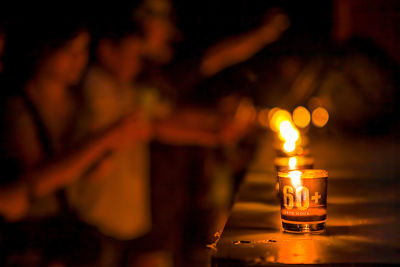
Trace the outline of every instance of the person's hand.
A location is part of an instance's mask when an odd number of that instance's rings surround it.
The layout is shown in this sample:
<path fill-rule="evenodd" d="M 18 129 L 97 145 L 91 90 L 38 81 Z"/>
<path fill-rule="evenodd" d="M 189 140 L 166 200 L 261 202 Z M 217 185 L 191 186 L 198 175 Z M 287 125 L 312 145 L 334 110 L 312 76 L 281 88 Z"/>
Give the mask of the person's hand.
<path fill-rule="evenodd" d="M 233 120 L 232 121 L 226 122 L 223 124 L 219 132 L 220 140 L 221 144 L 228 146 L 232 145 L 238 142 L 243 136 L 245 132 L 245 129 L 241 126 L 243 125 L 239 124 Z"/>
<path fill-rule="evenodd" d="M 146 142 L 150 140 L 152 136 L 152 129 L 151 124 L 142 117 L 140 113 L 134 113 L 124 118 L 116 125 L 112 128 L 109 134 L 108 139 L 110 146 L 116 148 L 123 147 L 130 144 L 135 143 Z"/>
<path fill-rule="evenodd" d="M 254 113 L 250 112 L 252 113 L 248 113 L 247 112 L 248 116 L 236 116 L 223 122 L 219 132 L 220 140 L 223 145 L 229 146 L 236 143 L 246 135 L 254 126 Z"/>
<path fill-rule="evenodd" d="M 289 18 L 286 13 L 279 9 L 270 9 L 264 16 L 263 24 L 261 25 L 261 29 L 265 32 L 271 33 L 271 30 L 275 30 L 275 31 L 280 33 L 284 31 L 290 26 L 290 22 Z"/>

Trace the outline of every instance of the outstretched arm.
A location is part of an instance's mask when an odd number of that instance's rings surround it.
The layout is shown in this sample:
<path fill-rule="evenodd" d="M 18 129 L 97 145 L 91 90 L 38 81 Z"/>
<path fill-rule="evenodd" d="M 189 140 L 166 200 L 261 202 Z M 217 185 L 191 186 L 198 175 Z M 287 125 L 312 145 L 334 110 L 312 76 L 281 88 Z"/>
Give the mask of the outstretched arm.
<path fill-rule="evenodd" d="M 92 164 L 103 157 L 105 153 L 116 148 L 123 146 L 128 142 L 132 142 L 142 137 L 137 135 L 138 127 L 143 132 L 143 125 L 138 125 L 137 116 L 133 115 L 125 118 L 95 136 L 91 136 L 90 140 L 68 152 L 44 162 L 40 161 L 40 147 L 36 138 L 34 128 L 32 127 L 25 127 L 30 124 L 24 124 L 24 131 L 17 131 L 14 137 L 14 146 L 18 157 L 24 162 L 25 170 L 21 178 L 30 184 L 30 190 L 33 195 L 42 196 L 50 193 L 65 186 L 74 180 L 78 179 Z"/>
<path fill-rule="evenodd" d="M 276 41 L 283 32 L 289 25 L 288 17 L 282 13 L 274 14 L 267 16 L 264 24 L 260 27 L 235 37 L 229 38 L 220 42 L 208 49 L 201 63 L 200 70 L 204 75 L 209 77 L 214 75 L 227 67 L 237 64 L 246 60 L 255 54 L 268 44 Z"/>
<path fill-rule="evenodd" d="M 212 147 L 219 145 L 228 145 L 236 142 L 248 132 L 252 125 L 251 118 L 238 119 L 237 116 L 233 118 L 223 118 L 215 114 L 207 112 L 203 110 L 184 110 L 176 113 L 165 119 L 159 120 L 155 123 L 155 138 L 162 142 L 178 145 L 198 145 Z"/>

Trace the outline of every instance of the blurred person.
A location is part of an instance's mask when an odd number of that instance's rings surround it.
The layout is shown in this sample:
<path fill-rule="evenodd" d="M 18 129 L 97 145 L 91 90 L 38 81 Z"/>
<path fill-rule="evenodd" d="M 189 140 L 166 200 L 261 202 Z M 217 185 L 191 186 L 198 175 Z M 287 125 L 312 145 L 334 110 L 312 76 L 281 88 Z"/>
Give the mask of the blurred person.
<path fill-rule="evenodd" d="M 30 15 L 23 18 L 15 18 L 6 29 L 7 40 L 5 45 L 4 66 L 2 82 L 5 104 L 2 116 L 2 131 L 1 162 L 5 175 L 1 181 L 0 213 L 8 221 L 21 221 L 16 224 L 4 225 L 5 229 L 2 238 L 2 253 L 12 252 L 13 247 L 18 250 L 24 247 L 35 252 L 38 258 L 44 252 L 42 263 L 69 253 L 74 246 L 79 247 L 79 244 L 71 244 L 69 229 L 64 229 L 62 213 L 68 216 L 67 205 L 60 190 L 87 172 L 105 153 L 120 146 L 124 146 L 130 135 L 136 124 L 135 117 L 124 118 L 108 128 L 78 145 L 69 145 L 73 127 L 79 111 L 70 87 L 78 82 L 87 62 L 87 49 L 89 41 L 89 35 L 81 19 L 68 17 L 44 16 L 30 20 Z M 8 264 L 24 264 L 24 255 L 20 251 L 16 262 Z"/>
<path fill-rule="evenodd" d="M 154 61 L 160 64 L 164 64 L 169 62 L 172 59 L 174 52 L 172 44 L 179 38 L 180 33 L 174 24 L 172 17 L 172 3 L 168 0 L 144 0 L 135 12 L 135 16 L 139 19 L 143 26 L 144 36 L 146 40 L 143 53 Z"/>
<path fill-rule="evenodd" d="M 129 240 L 139 237 L 149 230 L 150 222 L 147 173 L 146 150 L 146 142 L 150 137 L 149 124 L 143 117 L 137 106 L 137 96 L 130 83 L 131 79 L 140 69 L 140 59 L 142 43 L 138 34 L 138 25 L 127 16 L 124 16 L 124 10 L 106 10 L 112 20 L 104 15 L 104 20 L 96 23 L 97 31 L 93 30 L 94 62 L 89 66 L 82 85 L 83 111 L 78 132 L 81 137 L 91 136 L 106 129 L 127 115 L 135 113 L 141 127 L 131 134 L 139 138 L 144 137 L 140 142 L 132 143 L 109 154 L 99 164 L 98 178 L 95 183 L 84 180 L 79 180 L 69 188 L 69 200 L 77 210 L 80 217 L 89 224 L 94 226 L 105 235 L 116 240 Z"/>
<path fill-rule="evenodd" d="M 262 24 L 258 27 L 247 32 L 220 41 L 206 49 L 206 51 L 195 59 L 190 58 L 172 67 L 172 72 L 160 68 L 169 63 L 173 59 L 174 53 L 173 45 L 183 38 L 174 23 L 172 2 L 168 0 L 144 0 L 133 14 L 143 26 L 144 44 L 143 53 L 145 64 L 141 76 L 135 78 L 135 83 L 145 91 L 154 91 L 149 93 L 160 97 L 162 91 L 167 91 L 167 98 L 171 106 L 177 105 L 173 115 L 175 120 L 196 121 L 197 126 L 201 127 L 213 120 L 210 116 L 211 112 L 215 117 L 215 110 L 209 109 L 202 109 L 190 107 L 186 110 L 185 96 L 186 91 L 194 91 L 199 84 L 215 75 L 224 69 L 246 60 L 261 50 L 264 46 L 277 40 L 289 25 L 288 16 L 279 10 L 271 9 L 265 14 Z M 221 100 L 220 105 L 220 113 L 217 117 L 222 114 L 227 115 L 223 106 L 227 101 Z M 230 111 L 230 117 L 235 114 L 235 109 L 239 104 L 239 99 Z M 178 98 L 182 98 L 178 104 Z M 183 74 L 185 79 L 180 78 Z M 215 122 L 219 119 L 214 117 Z"/>
<path fill-rule="evenodd" d="M 205 76 L 209 77 L 228 67 L 241 62 L 249 58 L 261 50 L 264 46 L 277 40 L 289 25 L 288 17 L 282 11 L 275 9 L 271 9 L 266 13 L 261 25 L 247 32 L 221 40 L 207 48 L 200 62 L 200 72 Z M 142 23 L 144 28 L 144 32 L 146 39 L 146 45 L 144 51 L 145 55 L 153 61 L 163 64 L 167 63 L 172 60 L 174 51 L 173 46 L 174 42 L 181 40 L 184 38 L 174 24 L 172 4 L 169 0 L 145 0 L 141 6 L 135 13 Z"/>
<path fill-rule="evenodd" d="M 96 229 L 101 233 L 101 255 L 99 266 L 125 266 L 127 262 L 127 251 L 132 246 L 132 242 L 142 237 L 150 231 L 151 223 L 148 170 L 149 172 L 147 144 L 152 134 L 147 130 L 150 126 L 150 121 L 144 112 L 140 110 L 139 97 L 131 82 L 141 69 L 142 41 L 139 24 L 130 18 L 136 2 L 132 3 L 100 9 L 94 20 L 91 30 L 93 38 L 92 43 L 92 60 L 82 83 L 82 114 L 78 123 L 77 135 L 83 139 L 103 131 L 129 114 L 135 114 L 141 126 L 136 132 L 132 132 L 132 136 L 143 137 L 139 142 L 129 144 L 124 147 L 109 153 L 100 161 L 93 173 L 96 178 L 91 181 L 86 179 L 78 180 L 68 188 L 68 201 L 77 211 L 79 218 Z M 134 254 L 140 254 L 137 250 Z"/>
<path fill-rule="evenodd" d="M 276 41 L 289 26 L 289 20 L 285 13 L 277 9 L 270 9 L 265 13 L 260 25 L 242 33 L 219 39 L 208 47 L 194 53 L 196 48 L 186 47 L 191 45 L 191 41 L 176 28 L 175 21 L 181 19 L 174 14 L 171 0 L 145 0 L 135 14 L 143 24 L 146 44 L 144 53 L 148 61 L 141 81 L 144 84 L 152 84 L 176 99 L 184 97 L 195 90 L 198 86 L 223 70 L 247 60 L 253 56 L 267 45 Z M 173 59 L 175 45 L 179 48 L 176 58 Z M 185 72 L 185 79 L 178 78 Z M 209 40 L 210 36 L 205 36 L 203 41 Z M 213 94 L 207 91 L 208 96 Z M 159 68 L 166 65 L 163 69 Z"/>

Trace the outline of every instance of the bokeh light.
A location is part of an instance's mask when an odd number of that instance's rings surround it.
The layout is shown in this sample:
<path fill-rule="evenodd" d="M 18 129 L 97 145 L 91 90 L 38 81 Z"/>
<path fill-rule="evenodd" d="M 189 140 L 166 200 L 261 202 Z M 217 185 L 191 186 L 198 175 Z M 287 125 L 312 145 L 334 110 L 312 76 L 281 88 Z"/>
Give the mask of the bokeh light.
<path fill-rule="evenodd" d="M 305 128 L 309 125 L 311 118 L 310 112 L 304 107 L 303 106 L 299 106 L 293 110 L 293 120 L 296 125 L 297 126 L 301 128 Z"/>
<path fill-rule="evenodd" d="M 260 125 L 265 128 L 268 128 L 269 126 L 269 118 L 268 113 L 269 115 L 269 110 L 268 108 L 264 108 L 260 110 L 257 117 L 259 125 Z"/>
<path fill-rule="evenodd" d="M 323 107 L 319 107 L 312 111 L 312 122 L 314 126 L 322 128 L 323 127 L 326 125 L 329 119 L 329 115 L 328 111 L 324 108 Z"/>
<path fill-rule="evenodd" d="M 290 121 L 292 120 L 291 115 L 287 110 L 280 109 L 276 111 L 275 111 L 272 116 L 269 122 L 270 127 L 272 131 L 278 132 L 280 124 L 284 121 Z"/>
<path fill-rule="evenodd" d="M 273 107 L 273 108 L 269 110 L 268 115 L 268 121 L 271 121 L 274 114 L 279 110 L 281 109 L 277 107 Z"/>

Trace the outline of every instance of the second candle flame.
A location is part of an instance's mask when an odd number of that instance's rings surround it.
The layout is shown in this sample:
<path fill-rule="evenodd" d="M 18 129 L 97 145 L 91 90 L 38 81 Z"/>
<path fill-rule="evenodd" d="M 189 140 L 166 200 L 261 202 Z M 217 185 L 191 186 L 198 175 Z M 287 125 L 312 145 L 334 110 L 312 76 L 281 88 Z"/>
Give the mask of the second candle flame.
<path fill-rule="evenodd" d="M 292 152 L 296 149 L 296 142 L 298 142 L 299 138 L 300 137 L 299 132 L 293 124 L 288 120 L 283 120 L 279 125 L 279 138 L 284 141 L 284 143 L 283 147 L 284 151 L 291 153 Z"/>

